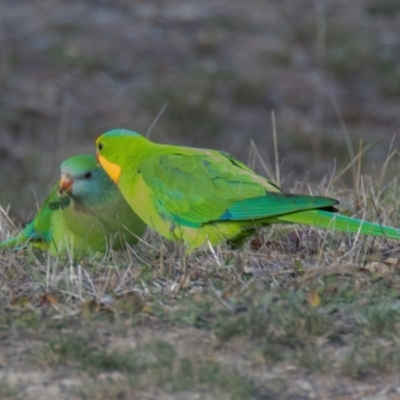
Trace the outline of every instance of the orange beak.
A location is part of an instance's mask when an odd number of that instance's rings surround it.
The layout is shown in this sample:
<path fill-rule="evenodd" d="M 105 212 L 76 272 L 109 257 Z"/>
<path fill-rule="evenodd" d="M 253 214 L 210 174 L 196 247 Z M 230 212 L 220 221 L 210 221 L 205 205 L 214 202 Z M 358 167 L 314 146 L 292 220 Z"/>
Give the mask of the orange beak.
<path fill-rule="evenodd" d="M 64 192 L 70 193 L 71 191 L 71 187 L 74 181 L 70 176 L 62 176 L 59 182 L 59 192 L 62 194 Z"/>
<path fill-rule="evenodd" d="M 96 157 L 95 155 L 96 161 L 98 166 L 101 166 L 99 158 L 99 153 L 100 152 L 96 151 Z"/>

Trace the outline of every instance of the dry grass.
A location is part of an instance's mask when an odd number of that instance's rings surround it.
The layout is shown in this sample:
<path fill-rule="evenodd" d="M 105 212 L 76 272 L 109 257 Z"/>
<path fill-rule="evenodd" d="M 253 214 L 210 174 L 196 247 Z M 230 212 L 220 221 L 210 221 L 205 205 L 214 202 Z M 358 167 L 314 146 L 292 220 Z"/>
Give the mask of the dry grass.
<path fill-rule="evenodd" d="M 22 253 L 0 253 L 0 315 L 2 335 L 7 344 L 2 355 L 6 368 L 2 374 L 6 398 L 28 398 L 34 387 L 42 394 L 49 393 L 44 383 L 51 379 L 53 393 L 59 398 L 93 399 L 128 398 L 291 399 L 299 393 L 305 398 L 354 399 L 386 390 L 387 398 L 397 398 L 400 386 L 397 376 L 400 371 L 399 345 L 400 323 L 400 247 L 398 242 L 320 230 L 284 225 L 266 228 L 240 251 L 233 251 L 223 245 L 204 249 L 188 256 L 179 245 L 166 242 L 150 232 L 143 243 L 121 254 L 114 253 L 107 257 L 94 254 L 78 259 L 71 255 L 56 259 L 32 250 Z M 393 156 L 375 179 L 358 174 L 358 192 L 338 187 L 334 176 L 318 185 L 297 184 L 296 190 L 335 197 L 342 201 L 342 213 L 398 226 L 399 190 L 396 181 L 384 177 L 398 160 Z M 1 239 L 14 229 L 5 211 L 1 210 Z M 27 377 L 23 385 L 15 384 L 18 372 Z M 31 377 L 34 370 L 40 375 Z"/>

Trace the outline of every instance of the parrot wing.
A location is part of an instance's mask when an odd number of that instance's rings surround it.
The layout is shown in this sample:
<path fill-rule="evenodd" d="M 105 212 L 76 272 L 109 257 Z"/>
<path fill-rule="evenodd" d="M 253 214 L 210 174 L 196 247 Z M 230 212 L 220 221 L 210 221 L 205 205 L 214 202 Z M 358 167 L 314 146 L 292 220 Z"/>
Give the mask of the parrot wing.
<path fill-rule="evenodd" d="M 166 154 L 146 160 L 139 168 L 139 172 L 151 193 L 151 197 L 157 211 L 162 217 L 183 225 L 195 227 L 211 222 L 234 220 L 249 220 L 273 217 L 310 209 L 325 209 L 331 211 L 338 202 L 332 199 L 322 197 L 285 194 L 277 191 L 277 187 L 270 182 L 256 174 L 232 157 L 228 156 L 224 153 L 216 152 L 208 155 Z M 267 190 L 271 187 L 273 191 Z"/>
<path fill-rule="evenodd" d="M 65 208 L 69 202 L 69 196 L 58 196 L 58 182 L 56 182 L 51 189 L 43 204 L 38 211 L 34 219 L 25 225 L 21 232 L 17 235 L 6 240 L 0 243 L 0 248 L 8 247 L 17 250 L 20 248 L 25 246 L 30 243 L 34 244 L 38 243 L 40 248 L 42 243 L 50 243 L 52 235 L 51 232 L 51 220 L 53 211 L 59 209 Z"/>

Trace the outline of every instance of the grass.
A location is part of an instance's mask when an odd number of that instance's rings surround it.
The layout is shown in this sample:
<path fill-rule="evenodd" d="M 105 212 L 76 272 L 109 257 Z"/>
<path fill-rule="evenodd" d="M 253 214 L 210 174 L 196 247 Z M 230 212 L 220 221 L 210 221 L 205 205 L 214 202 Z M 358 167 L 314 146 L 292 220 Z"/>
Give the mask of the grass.
<path fill-rule="evenodd" d="M 4 400 L 18 400 L 23 398 L 18 394 L 18 393 L 15 388 L 11 387 L 8 383 L 4 381 L 0 381 L 0 398 Z"/>
<path fill-rule="evenodd" d="M 37 251 L 13 254 L 6 250 L 1 251 L 0 335 L 24 339 L 23 352 L 12 359 L 30 369 L 76 376 L 79 382 L 68 391 L 78 398 L 129 398 L 135 393 L 165 393 L 195 396 L 200 394 L 213 398 L 244 399 L 257 397 L 267 390 L 276 396 L 273 382 L 289 393 L 294 375 L 316 382 L 322 374 L 325 379 L 366 379 L 400 373 L 397 339 L 400 327 L 400 308 L 399 304 L 400 272 L 397 266 L 400 253 L 396 242 L 313 229 L 295 242 L 291 239 L 294 226 L 273 226 L 259 236 L 256 251 L 247 244 L 240 252 L 217 246 L 214 255 L 206 249 L 187 256 L 177 246 L 173 246 L 151 233 L 146 237 L 152 248 L 142 242 L 133 252 L 115 253 L 106 258 L 100 255 L 89 255 L 77 261 L 67 257 L 49 258 Z M 359 186 L 359 213 L 372 220 L 390 218 L 390 224 L 397 225 L 398 195 L 394 187 L 381 194 L 377 185 L 384 178 L 383 173 L 375 180 L 363 178 L 371 184 Z M 355 200 L 355 192 L 332 186 L 328 194 L 350 204 Z M 3 209 L 0 233 L 16 230 L 9 224 Z M 260 371 L 269 371 L 272 381 L 265 382 Z M 325 187 L 314 186 L 314 194 L 324 194 Z"/>
<path fill-rule="evenodd" d="M 310 376 L 314 379 L 326 374 L 361 380 L 373 376 L 400 373 L 398 334 L 400 327 L 399 296 L 400 272 L 392 266 L 385 275 L 379 276 L 365 268 L 370 257 L 388 266 L 388 251 L 391 260 L 399 256 L 394 243 L 388 247 L 387 241 L 364 238 L 355 242 L 343 234 L 336 234 L 337 239 L 316 252 L 303 242 L 298 249 L 281 239 L 280 251 L 267 248 L 254 251 L 248 248 L 238 252 L 222 248 L 220 254 L 225 262 L 217 264 L 212 255 L 202 251 L 188 257 L 173 249 L 161 256 L 149 253 L 145 245 L 138 246 L 136 259 L 132 259 L 133 254 L 114 254 L 109 260 L 98 256 L 89 257 L 71 265 L 68 260 L 50 260 L 35 252 L 13 255 L 6 252 L 1 256 L 2 301 L 3 307 L 0 316 L 2 332 L 24 335 L 26 341 L 37 341 L 41 343 L 26 360 L 26 368 L 34 368 L 70 371 L 86 377 L 89 384 L 75 386 L 71 392 L 79 398 L 128 398 L 135 393 L 185 393 L 189 396 L 199 393 L 216 398 L 245 399 L 266 391 L 271 383 L 259 379 L 256 371 L 290 367 L 289 371 Z M 287 227 L 276 227 L 271 234 L 284 238 Z M 339 262 L 332 256 L 344 242 L 345 250 Z M 286 387 L 291 373 L 287 373 L 278 378 L 282 387 Z M 151 234 L 147 240 L 160 248 L 160 239 Z M 101 374 L 110 374 L 112 383 L 105 385 Z M 176 287 L 188 273 L 185 283 Z M 253 365 L 251 372 L 242 366 Z M 311 299 L 318 293 L 317 304 Z M 77 278 L 80 267 L 82 279 Z"/>
<path fill-rule="evenodd" d="M 147 388 L 161 389 L 173 393 L 187 391 L 210 391 L 215 394 L 224 393 L 232 399 L 245 399 L 250 398 L 254 390 L 252 384 L 246 379 L 233 371 L 225 371 L 216 361 L 207 359 L 207 357 L 178 357 L 173 345 L 163 340 L 157 340 L 151 341 L 140 347 L 120 352 L 109 352 L 86 338 L 82 337 L 67 336 L 53 340 L 39 353 L 36 360 L 39 365 L 45 364 L 55 368 L 61 365 L 71 368 L 78 368 L 92 376 L 102 372 L 119 373 L 124 374 L 126 381 L 126 391 L 130 389 L 143 390 Z M 83 399 L 91 392 L 99 390 L 95 387 L 82 388 Z"/>

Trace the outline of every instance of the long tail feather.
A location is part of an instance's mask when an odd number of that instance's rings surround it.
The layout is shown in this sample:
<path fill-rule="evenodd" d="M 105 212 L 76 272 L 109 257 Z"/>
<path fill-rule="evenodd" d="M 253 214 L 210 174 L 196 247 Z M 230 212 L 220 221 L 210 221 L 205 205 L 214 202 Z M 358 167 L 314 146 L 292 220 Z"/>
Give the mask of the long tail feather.
<path fill-rule="evenodd" d="M 21 248 L 26 247 L 30 239 L 22 235 L 18 235 L 13 237 L 12 237 L 1 242 L 0 243 L 0 249 L 3 248 L 9 248 L 12 250 L 18 250 Z"/>
<path fill-rule="evenodd" d="M 352 233 L 358 233 L 375 236 L 384 236 L 393 239 L 400 239 L 400 229 L 381 225 L 347 217 L 329 212 L 320 210 L 311 210 L 309 211 L 304 211 L 285 215 L 277 217 L 277 220 L 284 222 L 288 222 L 314 226 L 323 228 L 327 228 Z"/>
<path fill-rule="evenodd" d="M 34 221 L 32 221 L 25 226 L 20 233 L 1 242 L 0 243 L 0 248 L 8 248 L 14 251 L 17 251 L 23 248 L 27 248 L 31 243 L 35 246 L 40 248 L 40 244 L 45 241 L 45 236 L 37 233 L 34 226 Z"/>

